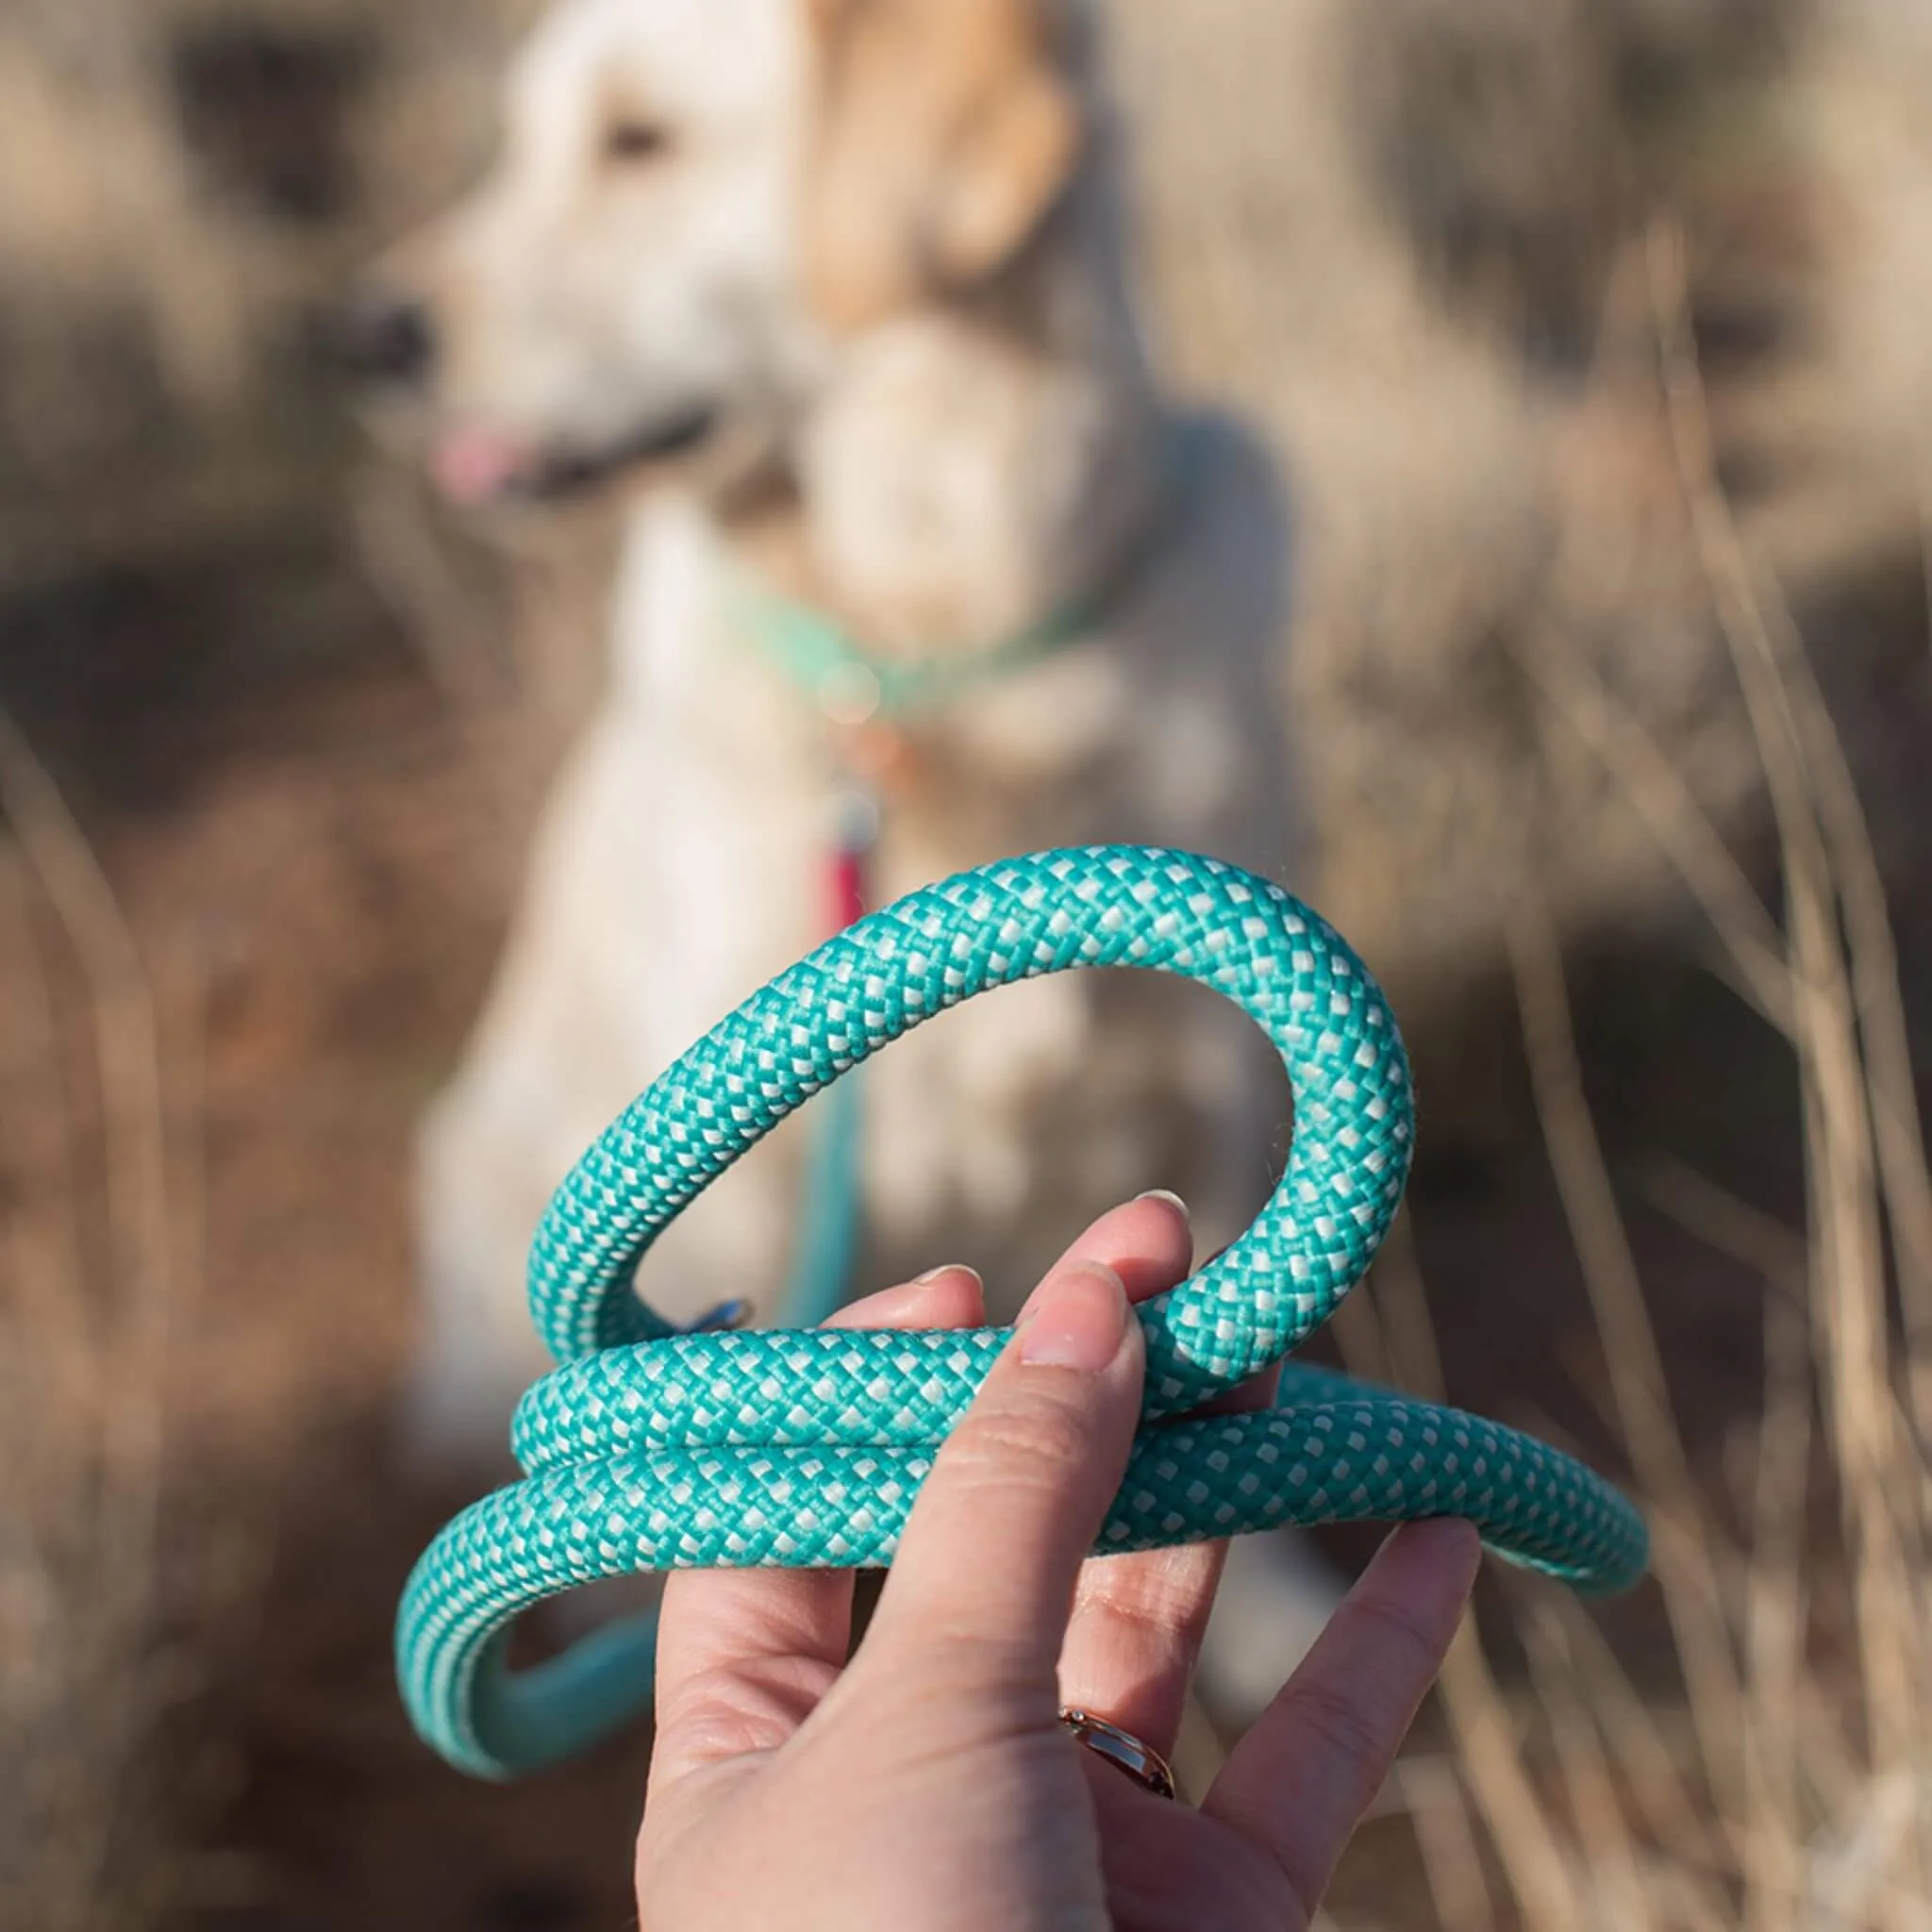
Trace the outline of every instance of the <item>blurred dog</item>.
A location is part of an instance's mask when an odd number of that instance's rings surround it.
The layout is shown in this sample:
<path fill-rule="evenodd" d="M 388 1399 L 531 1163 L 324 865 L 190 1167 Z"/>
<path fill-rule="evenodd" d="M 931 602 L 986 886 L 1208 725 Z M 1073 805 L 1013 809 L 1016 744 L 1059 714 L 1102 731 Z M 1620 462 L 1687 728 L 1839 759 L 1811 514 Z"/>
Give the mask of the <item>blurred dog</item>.
<path fill-rule="evenodd" d="M 703 1029 L 824 935 L 824 859 L 841 804 L 862 781 L 878 802 L 877 898 L 968 865 L 1047 845 L 1123 840 L 1187 845 L 1282 876 L 1293 855 L 1277 685 L 1285 522 L 1265 463 L 1232 427 L 1174 420 L 1158 398 L 1126 289 L 1113 133 L 1100 101 L 1090 22 L 1045 0 L 560 0 L 516 64 L 502 160 L 474 198 L 384 262 L 356 309 L 358 358 L 419 419 L 434 474 L 456 499 L 495 508 L 622 490 L 628 520 L 607 693 L 555 791 L 489 1008 L 421 1141 L 421 1231 L 429 1318 L 412 1424 L 441 1454 L 497 1446 L 510 1400 L 541 1367 L 524 1310 L 521 1258 L 549 1190 L 602 1126 Z M 1092 1209 L 1158 1185 L 1189 1197 L 1204 1241 L 1230 1239 L 1260 1203 L 1282 1148 L 1287 1092 L 1254 1029 L 1213 995 L 1138 974 L 1073 974 L 989 996 L 891 1048 L 867 1074 L 864 1196 L 874 1281 L 957 1257 L 978 1263 L 1007 1307 Z M 769 1305 L 800 1214 L 799 1138 L 788 1126 L 670 1232 L 643 1270 L 648 1298 L 686 1318 L 732 1295 Z"/>

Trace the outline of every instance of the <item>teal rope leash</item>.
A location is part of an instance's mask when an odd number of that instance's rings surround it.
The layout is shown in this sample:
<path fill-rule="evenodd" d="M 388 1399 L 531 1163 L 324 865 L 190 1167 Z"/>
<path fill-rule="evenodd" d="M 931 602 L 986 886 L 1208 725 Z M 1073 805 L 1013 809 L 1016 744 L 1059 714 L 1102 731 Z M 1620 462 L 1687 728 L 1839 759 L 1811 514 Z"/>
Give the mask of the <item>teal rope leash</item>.
<path fill-rule="evenodd" d="M 970 872 L 910 895 L 828 941 L 712 1029 L 609 1127 L 558 1189 L 534 1241 L 529 1274 L 533 1320 L 563 1367 L 527 1391 L 512 1428 L 526 1479 L 472 1507 L 442 1531 L 413 1570 L 397 1618 L 398 1677 L 418 1732 L 457 1766 L 483 1776 L 508 1776 L 576 1753 L 649 1703 L 648 1632 L 617 1624 L 542 1667 L 509 1674 L 503 1644 L 514 1617 L 541 1599 L 604 1576 L 687 1566 L 866 1567 L 886 1564 L 941 1441 L 970 1402 L 1011 1331 L 678 1333 L 634 1295 L 630 1280 L 649 1243 L 727 1166 L 802 1102 L 914 1024 L 989 988 L 1078 966 L 1172 972 L 1211 985 L 1255 1018 L 1283 1058 L 1295 1101 L 1288 1171 L 1248 1232 L 1178 1288 L 1138 1307 L 1149 1356 L 1141 1429 L 1096 1550 L 1107 1554 L 1317 1522 L 1467 1515 L 1499 1554 L 1595 1591 L 1637 1581 L 1648 1557 L 1642 1519 L 1616 1491 L 1570 1458 L 1500 1425 L 1289 1364 L 1274 1410 L 1189 1421 L 1188 1412 L 1286 1354 L 1321 1324 L 1367 1268 L 1398 1206 L 1410 1157 L 1412 1108 L 1407 1058 L 1382 993 L 1339 935 L 1280 889 L 1215 860 L 1149 848 L 1102 847 L 1041 854 Z"/>
<path fill-rule="evenodd" d="M 815 1136 L 807 1158 L 796 1246 L 776 1303 L 780 1329 L 814 1328 L 828 1321 L 847 1298 L 860 1235 L 863 1079 L 856 1074 L 829 1091 L 815 1123 Z M 574 1650 L 568 1669 L 525 1682 L 507 1678 L 479 1685 L 479 1694 L 491 1700 L 487 1728 L 502 1740 L 505 1762 L 547 1761 L 546 1740 L 561 1723 L 567 1734 L 600 1729 L 597 1713 L 616 1700 L 626 1710 L 637 1701 L 637 1686 L 654 1681 L 658 1618 L 653 1610 L 614 1624 Z M 829 929 L 841 931 L 864 916 L 868 862 L 876 829 L 875 808 L 856 790 L 845 797 L 827 871 Z M 736 1328 L 747 1306 L 733 1300 L 711 1310 L 688 1332 L 706 1333 Z"/>

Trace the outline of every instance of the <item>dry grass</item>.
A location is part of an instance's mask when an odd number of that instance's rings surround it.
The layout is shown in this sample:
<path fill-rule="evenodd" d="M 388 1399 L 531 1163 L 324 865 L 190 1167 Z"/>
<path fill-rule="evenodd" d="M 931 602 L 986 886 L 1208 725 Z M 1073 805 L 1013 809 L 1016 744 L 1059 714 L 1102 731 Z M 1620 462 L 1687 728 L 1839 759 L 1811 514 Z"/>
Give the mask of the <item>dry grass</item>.
<path fill-rule="evenodd" d="M 1510 925 L 1511 960 L 1537 1107 L 1603 1341 L 1615 1417 L 1655 1525 L 1657 1570 L 1690 1722 L 1688 1750 L 1576 1603 L 1543 1590 L 1511 1592 L 1528 1682 L 1507 1691 L 1471 1630 L 1442 1679 L 1455 1759 L 1405 1770 L 1400 1790 L 1414 1819 L 1445 1929 L 1517 1921 L 1540 1928 L 1857 1928 L 1901 1932 L 1926 1924 L 1932 1856 L 1932 1627 L 1926 1621 L 1925 1232 L 1931 1197 L 1885 896 L 1842 751 L 1777 588 L 1753 559 L 1715 475 L 1702 382 L 1686 324 L 1681 236 L 1660 225 L 1647 249 L 1664 388 L 1688 517 L 1750 717 L 1780 836 L 1784 917 L 1776 924 L 1642 730 L 1578 664 L 1544 676 L 1553 758 L 1603 759 L 1703 908 L 1737 983 L 1789 1040 L 1802 1099 L 1809 1203 L 1806 1235 L 1794 1238 L 1697 1176 L 1669 1170 L 1657 1190 L 1715 1248 L 1756 1264 L 1764 1277 L 1764 1391 L 1746 1491 L 1729 1509 L 1692 1474 L 1577 1058 L 1562 959 L 1546 906 L 1525 893 Z M 1440 1391 L 1413 1257 L 1399 1249 L 1377 1272 L 1374 1327 L 1355 1324 L 1355 1352 L 1381 1347 L 1413 1386 Z M 1814 1580 L 1849 1578 L 1845 1604 Z"/>
<path fill-rule="evenodd" d="M 42 1932 L 107 1932 L 154 1924 L 182 1894 L 181 1812 L 208 1768 L 202 1745 L 181 1746 L 173 1716 L 195 1686 L 170 1629 L 185 1612 L 205 1643 L 222 1629 L 223 1580 L 205 1545 L 170 1515 L 169 1400 L 176 1305 L 196 1263 L 199 1143 L 191 1061 L 166 1061 L 155 991 L 111 888 L 53 782 L 9 718 L 0 712 L 0 800 L 11 836 L 0 844 L 0 970 L 11 1047 L 0 1092 L 8 1207 L 0 1232 L 0 1919 Z"/>

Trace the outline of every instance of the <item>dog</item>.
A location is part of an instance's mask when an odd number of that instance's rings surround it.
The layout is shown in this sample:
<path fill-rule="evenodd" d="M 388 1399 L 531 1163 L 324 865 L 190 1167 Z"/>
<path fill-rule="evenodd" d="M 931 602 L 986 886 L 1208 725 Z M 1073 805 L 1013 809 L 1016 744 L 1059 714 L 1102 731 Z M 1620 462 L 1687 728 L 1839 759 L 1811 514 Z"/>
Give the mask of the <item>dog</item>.
<path fill-rule="evenodd" d="M 550 799 L 496 984 L 461 1065 L 421 1135 L 420 1215 L 427 1329 L 409 1416 L 414 1439 L 445 1461 L 498 1448 L 509 1403 L 544 1364 L 525 1316 L 521 1260 L 550 1190 L 603 1126 L 714 1021 L 825 935 L 823 883 L 841 812 L 876 810 L 871 889 L 876 903 L 966 866 L 1047 846 L 1122 841 L 1184 846 L 1291 878 L 1297 850 L 1280 673 L 1287 521 L 1270 465 L 1238 427 L 1163 405 L 1131 294 L 1114 127 L 1087 9 L 1048 0 L 558 0 L 514 65 L 501 159 L 473 197 L 381 261 L 355 308 L 358 360 L 415 428 L 448 495 L 496 515 L 596 494 L 622 497 L 625 525 L 607 687 Z M 1213 994 L 1144 974 L 1066 974 L 987 996 L 897 1042 L 865 1072 L 862 1175 L 868 1278 L 882 1283 L 953 1258 L 975 1263 L 1007 1310 L 1091 1211 L 1156 1186 L 1188 1198 L 1204 1247 L 1234 1238 L 1263 1200 L 1286 1151 L 1287 1087 L 1256 1030 Z M 741 1296 L 770 1312 L 800 1217 L 810 1108 L 735 1168 L 646 1257 L 640 1291 L 675 1320 Z M 1265 1591 L 1271 1641 L 1298 1650 L 1327 1592 Z"/>

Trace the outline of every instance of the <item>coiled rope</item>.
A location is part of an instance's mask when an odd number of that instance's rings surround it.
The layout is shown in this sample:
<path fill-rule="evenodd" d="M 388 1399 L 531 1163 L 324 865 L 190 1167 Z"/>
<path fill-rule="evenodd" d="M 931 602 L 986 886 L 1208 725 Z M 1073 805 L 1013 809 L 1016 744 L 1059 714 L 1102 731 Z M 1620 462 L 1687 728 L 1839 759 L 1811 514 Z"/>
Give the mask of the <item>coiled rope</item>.
<path fill-rule="evenodd" d="M 1101 847 L 1043 853 L 959 874 L 859 921 L 768 985 L 699 1041 L 607 1130 L 558 1189 L 537 1233 L 528 1267 L 532 1318 L 562 1367 L 525 1393 L 513 1423 L 512 1444 L 528 1477 L 472 1507 L 444 1529 L 416 1565 L 399 1609 L 399 1681 L 417 1730 L 454 1764 L 483 1776 L 508 1776 L 575 1753 L 649 1703 L 648 1635 L 619 1624 L 548 1663 L 512 1674 L 503 1657 L 509 1624 L 538 1600 L 609 1575 L 689 1566 L 860 1567 L 886 1564 L 940 1443 L 970 1402 L 1011 1331 L 679 1333 L 638 1299 L 630 1283 L 644 1250 L 697 1194 L 800 1103 L 913 1025 L 991 987 L 1076 967 L 1136 967 L 1201 980 L 1241 1007 L 1275 1044 L 1291 1080 L 1295 1124 L 1287 1172 L 1249 1231 L 1186 1282 L 1138 1308 L 1148 1346 L 1142 1423 L 1097 1552 L 1130 1551 L 1298 1524 L 1466 1515 L 1501 1555 L 1596 1592 L 1631 1585 L 1647 1561 L 1642 1520 L 1618 1492 L 1569 1457 L 1503 1426 L 1290 1363 L 1273 1411 L 1189 1421 L 1188 1412 L 1284 1356 L 1322 1323 L 1367 1269 L 1397 1208 L 1410 1159 L 1413 1112 L 1406 1055 L 1380 990 L 1334 929 L 1277 887 L 1215 860 L 1154 848 Z"/>

